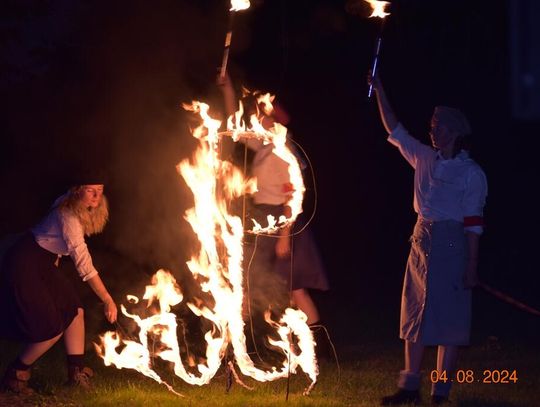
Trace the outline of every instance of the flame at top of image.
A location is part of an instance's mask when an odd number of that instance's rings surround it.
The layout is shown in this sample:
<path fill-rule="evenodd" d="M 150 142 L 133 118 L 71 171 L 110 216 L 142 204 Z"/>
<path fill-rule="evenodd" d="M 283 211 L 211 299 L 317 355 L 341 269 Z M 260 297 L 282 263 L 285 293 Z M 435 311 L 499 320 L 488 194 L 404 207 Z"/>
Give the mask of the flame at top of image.
<path fill-rule="evenodd" d="M 372 8 L 372 14 L 368 17 L 376 17 L 383 18 L 383 19 L 390 14 L 385 11 L 387 6 L 391 3 L 386 1 L 372 0 L 364 0 L 369 3 Z"/>
<path fill-rule="evenodd" d="M 230 11 L 239 11 L 247 9 L 250 7 L 250 1 L 248 0 L 231 0 L 231 6 Z"/>

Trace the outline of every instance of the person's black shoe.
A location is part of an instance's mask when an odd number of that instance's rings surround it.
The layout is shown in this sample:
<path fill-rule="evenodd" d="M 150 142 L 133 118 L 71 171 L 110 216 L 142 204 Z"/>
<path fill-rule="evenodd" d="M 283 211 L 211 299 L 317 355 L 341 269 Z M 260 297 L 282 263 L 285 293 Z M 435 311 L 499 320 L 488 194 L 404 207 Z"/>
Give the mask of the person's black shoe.
<path fill-rule="evenodd" d="M 449 402 L 449 401 L 448 397 L 439 395 L 432 395 L 431 398 L 431 406 L 437 406 L 442 405 Z"/>
<path fill-rule="evenodd" d="M 329 334 L 325 326 L 319 323 L 314 324 L 310 324 L 310 328 L 313 334 L 314 339 L 316 344 L 315 350 L 317 359 L 320 361 L 335 361 L 333 345 L 330 339 Z"/>
<path fill-rule="evenodd" d="M 380 405 L 385 406 L 395 405 L 408 404 L 412 403 L 416 405 L 420 404 L 420 395 L 418 390 L 413 391 L 400 389 L 394 394 L 389 396 L 382 397 Z"/>

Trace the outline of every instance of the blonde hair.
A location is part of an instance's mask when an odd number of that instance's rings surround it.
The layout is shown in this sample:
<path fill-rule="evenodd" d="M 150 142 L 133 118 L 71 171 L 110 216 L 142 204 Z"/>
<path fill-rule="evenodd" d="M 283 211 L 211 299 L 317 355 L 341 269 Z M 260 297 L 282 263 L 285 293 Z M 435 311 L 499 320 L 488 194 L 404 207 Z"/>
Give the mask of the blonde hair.
<path fill-rule="evenodd" d="M 58 207 L 60 211 L 69 211 L 76 215 L 82 225 L 85 235 L 89 236 L 100 233 L 102 232 L 109 218 L 108 202 L 105 195 L 102 195 L 99 205 L 95 208 L 88 208 L 83 205 L 81 199 L 81 194 L 85 186 L 81 184 L 81 186 L 72 187 L 67 193 L 65 198 L 59 203 Z"/>

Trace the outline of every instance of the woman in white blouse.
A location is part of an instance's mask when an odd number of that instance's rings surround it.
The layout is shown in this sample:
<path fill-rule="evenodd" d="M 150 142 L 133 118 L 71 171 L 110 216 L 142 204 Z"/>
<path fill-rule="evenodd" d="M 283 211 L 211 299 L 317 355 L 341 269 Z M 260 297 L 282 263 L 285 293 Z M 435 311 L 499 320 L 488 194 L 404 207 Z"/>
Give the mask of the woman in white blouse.
<path fill-rule="evenodd" d="M 88 284 L 104 304 L 105 317 L 112 323 L 117 318 L 117 308 L 94 266 L 85 241 L 85 236 L 101 233 L 108 219 L 108 204 L 103 192 L 104 184 L 86 184 L 71 188 L 66 194 L 57 199 L 48 215 L 17 242 L 6 255 L 2 268 L 0 290 L 0 336 L 25 343 L 18 357 L 7 369 L 1 383 L 2 389 L 26 394 L 34 392 L 28 385 L 31 366 L 63 336 L 67 355 L 68 369 L 68 384 L 88 388 L 90 384 L 89 379 L 93 374 L 90 368 L 84 366 L 85 335 L 83 306 L 74 288 L 59 266 L 61 256 L 70 256 L 80 277 Z"/>

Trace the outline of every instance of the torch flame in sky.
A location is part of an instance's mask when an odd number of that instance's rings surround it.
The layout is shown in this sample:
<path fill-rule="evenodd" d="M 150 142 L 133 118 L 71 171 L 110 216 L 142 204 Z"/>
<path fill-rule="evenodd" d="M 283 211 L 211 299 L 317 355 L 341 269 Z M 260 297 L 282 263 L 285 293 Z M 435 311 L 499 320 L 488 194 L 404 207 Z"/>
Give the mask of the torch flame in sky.
<path fill-rule="evenodd" d="M 369 3 L 372 8 L 373 12 L 372 13 L 369 17 L 377 17 L 384 18 L 390 14 L 385 11 L 387 5 L 391 4 L 390 3 L 386 1 L 372 0 L 364 0 Z"/>
<path fill-rule="evenodd" d="M 284 359 L 280 366 L 266 370 L 256 367 L 247 351 L 242 310 L 244 297 L 242 268 L 244 227 L 240 218 L 228 212 L 226 200 L 256 191 L 256 180 L 245 178 L 241 171 L 229 162 L 220 159 L 218 151 L 220 136 L 230 136 L 236 140 L 241 137 L 254 137 L 274 145 L 273 152 L 289 164 L 289 173 L 295 190 L 289 201 L 293 214 L 290 219 L 284 218 L 258 229 L 265 231 L 275 230 L 293 220 L 301 211 L 304 187 L 298 162 L 286 143 L 286 127 L 276 124 L 271 130 L 265 130 L 254 114 L 251 118 L 251 127 L 247 129 L 239 111 L 228 119 L 229 131 L 218 132 L 222 123 L 209 115 L 209 106 L 198 101 L 183 107 L 201 116 L 202 124 L 191 133 L 200 141 L 192 159 L 182 160 L 177 168 L 194 195 L 194 207 L 186 210 L 185 217 L 200 241 L 199 249 L 186 264 L 203 290 L 213 298 L 208 305 L 202 299 L 186 305 L 194 314 L 211 322 L 212 328 L 205 333 L 206 349 L 203 361 L 196 366 L 196 373 L 184 365 L 177 336 L 177 318 L 170 308 L 183 302 L 183 295 L 173 276 L 168 271 L 160 270 L 153 276 L 152 285 L 147 286 L 143 297 L 149 307 L 153 304 L 158 311 L 146 318 L 128 312 L 125 306 L 121 306 L 121 313 L 136 322 L 139 329 L 137 341 L 125 338 L 118 332 L 106 332 L 101 338 L 101 344 L 96 344 L 96 349 L 107 366 L 113 364 L 118 368 L 132 368 L 173 390 L 154 369 L 152 358 L 158 357 L 172 364 L 174 373 L 189 384 L 200 385 L 208 383 L 217 372 L 228 347 L 232 347 L 234 359 L 242 374 L 260 381 L 268 381 L 286 377 L 300 367 L 311 381 L 305 393 L 310 391 L 317 379 L 318 369 L 314 348 L 315 344 L 304 312 L 288 307 L 278 321 L 271 320 L 269 311 L 264 318 L 275 330 L 275 335 L 268 338 L 269 342 L 283 353 Z M 260 101 L 271 111 L 271 95 L 262 95 Z M 128 300 L 132 305 L 139 302 L 137 296 L 129 295 Z M 194 360 L 193 355 L 187 354 L 188 362 Z M 149 346 L 149 337 L 153 340 L 152 352 Z"/>
<path fill-rule="evenodd" d="M 230 11 L 239 11 L 247 9 L 250 7 L 250 1 L 248 0 L 231 0 L 231 6 Z"/>

